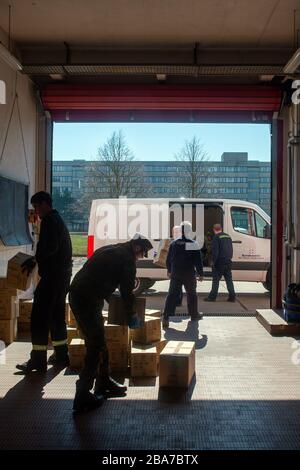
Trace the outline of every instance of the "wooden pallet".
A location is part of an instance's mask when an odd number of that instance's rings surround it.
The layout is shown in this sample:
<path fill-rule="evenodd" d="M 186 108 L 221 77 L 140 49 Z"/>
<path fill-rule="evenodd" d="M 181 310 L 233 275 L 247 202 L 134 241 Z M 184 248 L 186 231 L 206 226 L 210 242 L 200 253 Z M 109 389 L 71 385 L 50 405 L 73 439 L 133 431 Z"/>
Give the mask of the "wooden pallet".
<path fill-rule="evenodd" d="M 269 333 L 274 336 L 287 336 L 300 335 L 300 323 L 288 323 L 277 313 L 271 309 L 256 309 L 256 318 Z"/>

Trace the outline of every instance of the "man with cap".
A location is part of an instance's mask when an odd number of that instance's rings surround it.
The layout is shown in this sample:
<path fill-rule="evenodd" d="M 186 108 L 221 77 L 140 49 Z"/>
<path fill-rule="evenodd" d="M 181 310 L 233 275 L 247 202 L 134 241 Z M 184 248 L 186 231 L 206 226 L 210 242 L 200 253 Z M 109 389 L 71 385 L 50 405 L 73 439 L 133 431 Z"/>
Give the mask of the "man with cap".
<path fill-rule="evenodd" d="M 135 297 L 133 293 L 136 274 L 136 260 L 147 256 L 148 251 L 153 248 L 151 242 L 137 233 L 130 241 L 102 247 L 95 252 L 73 279 L 70 289 L 69 298 L 70 305 L 80 329 L 84 335 L 86 348 L 85 365 L 76 384 L 76 392 L 72 410 L 79 412 L 91 410 L 101 405 L 105 396 L 123 396 L 126 392 L 127 388 L 114 380 L 110 377 L 108 352 L 105 339 L 102 311 L 104 300 L 108 300 L 113 293 L 118 287 L 124 303 L 124 313 L 127 317 L 127 323 L 130 328 L 137 328 L 139 324 L 135 308 Z M 94 388 L 94 394 L 90 392 Z"/>
<path fill-rule="evenodd" d="M 223 232 L 222 226 L 218 223 L 213 225 L 214 236 L 212 242 L 212 260 L 213 264 L 212 269 L 212 275 L 213 279 L 212 286 L 209 296 L 204 299 L 204 301 L 212 302 L 216 300 L 218 293 L 220 279 L 224 276 L 229 294 L 227 301 L 231 302 L 235 302 L 236 295 L 232 279 L 232 274 L 231 270 L 233 253 L 232 239 L 227 233 Z"/>

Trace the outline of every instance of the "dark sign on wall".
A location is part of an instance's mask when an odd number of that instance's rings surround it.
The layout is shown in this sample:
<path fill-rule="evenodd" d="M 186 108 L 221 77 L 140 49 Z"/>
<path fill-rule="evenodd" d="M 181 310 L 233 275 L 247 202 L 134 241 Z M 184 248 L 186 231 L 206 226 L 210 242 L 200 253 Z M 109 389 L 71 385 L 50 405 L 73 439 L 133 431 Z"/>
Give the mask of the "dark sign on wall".
<path fill-rule="evenodd" d="M 0 176 L 0 239 L 5 246 L 15 246 L 32 244 L 32 240 L 29 232 L 28 219 L 28 186 L 24 184 Z"/>

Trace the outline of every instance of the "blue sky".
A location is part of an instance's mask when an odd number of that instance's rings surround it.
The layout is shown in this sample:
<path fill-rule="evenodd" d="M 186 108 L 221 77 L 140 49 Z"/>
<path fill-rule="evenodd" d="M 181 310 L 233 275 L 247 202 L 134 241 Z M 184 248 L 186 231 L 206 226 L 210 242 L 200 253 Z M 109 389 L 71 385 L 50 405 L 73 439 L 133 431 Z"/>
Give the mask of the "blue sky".
<path fill-rule="evenodd" d="M 256 124 L 194 124 L 126 123 L 54 123 L 54 130 L 53 155 L 54 160 L 66 160 L 81 159 L 92 160 L 96 158 L 98 149 L 115 130 L 122 129 L 128 145 L 133 152 L 137 160 L 174 160 L 174 154 L 178 152 L 183 145 L 185 140 L 189 140 L 195 135 L 201 139 L 205 149 L 210 156 L 211 160 L 220 160 L 222 152 L 248 152 L 250 160 L 270 161 L 270 130 L 268 125 Z"/>

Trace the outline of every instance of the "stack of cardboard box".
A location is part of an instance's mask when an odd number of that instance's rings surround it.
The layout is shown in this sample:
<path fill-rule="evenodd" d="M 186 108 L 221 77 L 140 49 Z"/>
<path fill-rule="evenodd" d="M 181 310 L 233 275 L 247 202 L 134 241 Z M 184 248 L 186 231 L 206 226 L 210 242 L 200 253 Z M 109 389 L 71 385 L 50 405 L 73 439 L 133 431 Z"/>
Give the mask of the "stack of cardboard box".
<path fill-rule="evenodd" d="M 6 287 L 6 281 L 1 280 L 2 289 L 0 289 L 0 340 L 4 341 L 7 345 L 11 343 L 16 339 L 17 335 L 17 326 L 18 308 L 18 304 L 17 299 L 18 293 L 17 289 L 13 289 Z"/>
<path fill-rule="evenodd" d="M 37 271 L 35 271 L 29 275 L 22 270 L 22 264 L 26 261 L 32 259 L 32 256 L 20 252 L 8 261 L 7 273 L 6 277 L 0 279 L 0 339 L 9 344 L 15 340 L 17 335 L 19 311 L 19 303 L 18 299 L 22 291 L 26 291 L 31 285 L 33 278 L 37 278 Z M 24 322 L 28 325 L 30 319 L 30 315 L 25 314 L 23 309 L 21 309 L 22 320 L 26 318 Z"/>
<path fill-rule="evenodd" d="M 128 343 L 129 341 L 128 326 L 124 325 L 118 325 L 110 324 L 106 320 L 104 324 L 106 341 L 109 354 L 109 361 L 110 367 L 112 371 L 127 371 L 128 367 Z"/>
<path fill-rule="evenodd" d="M 30 321 L 33 302 L 33 300 L 24 300 L 20 299 L 19 304 L 19 308 L 18 327 L 18 331 L 21 332 L 29 332 L 30 330 Z"/>
<path fill-rule="evenodd" d="M 110 324 L 110 318 L 114 321 L 118 318 L 124 318 L 121 305 L 117 300 L 110 305 L 109 312 L 103 312 L 105 335 L 108 349 L 111 372 L 127 372 L 129 363 L 131 377 L 156 377 L 159 373 L 159 387 L 179 387 L 188 388 L 195 373 L 195 343 L 182 341 L 167 341 L 161 337 L 160 311 L 148 310 L 140 306 L 140 316 L 145 319 L 143 324 L 139 329 L 129 330 L 127 324 Z M 70 342 L 69 346 L 71 367 L 76 370 L 81 369 L 84 363 L 85 349 L 84 340 L 77 337 L 78 332 L 75 326 L 69 328 Z"/>
<path fill-rule="evenodd" d="M 12 258 L 8 261 L 7 274 L 7 286 L 13 288 L 25 291 L 30 287 L 32 280 L 33 282 L 33 277 L 37 276 L 37 271 L 36 269 L 30 274 L 27 273 L 27 271 L 23 270 L 22 265 L 25 262 L 33 259 L 33 257 L 24 253 L 19 252 Z"/>
<path fill-rule="evenodd" d="M 130 335 L 132 343 L 131 348 L 130 362 L 131 368 L 131 377 L 150 377 L 157 376 L 158 372 L 159 359 L 160 353 L 166 344 L 166 341 L 161 339 L 161 325 L 160 318 L 153 316 L 145 316 L 144 324 L 140 328 L 131 330 Z"/>

